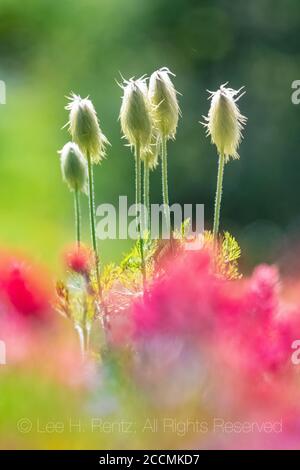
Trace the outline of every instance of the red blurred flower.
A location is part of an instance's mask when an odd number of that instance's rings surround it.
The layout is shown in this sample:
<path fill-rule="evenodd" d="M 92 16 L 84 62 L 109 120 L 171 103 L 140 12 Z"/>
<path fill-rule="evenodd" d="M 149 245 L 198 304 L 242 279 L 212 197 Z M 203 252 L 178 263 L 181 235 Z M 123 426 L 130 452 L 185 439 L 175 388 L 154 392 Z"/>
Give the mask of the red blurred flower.
<path fill-rule="evenodd" d="M 82 274 L 88 274 L 91 269 L 93 257 L 92 252 L 89 248 L 83 245 L 78 246 L 77 244 L 67 248 L 64 254 L 64 261 L 67 268 L 77 273 Z"/>
<path fill-rule="evenodd" d="M 4 313 L 11 314 L 15 313 L 27 318 L 30 317 L 38 319 L 49 319 L 51 314 L 52 291 L 50 282 L 47 274 L 42 269 L 38 268 L 26 260 L 19 257 L 2 252 L 0 255 L 0 296 L 5 306 Z"/>

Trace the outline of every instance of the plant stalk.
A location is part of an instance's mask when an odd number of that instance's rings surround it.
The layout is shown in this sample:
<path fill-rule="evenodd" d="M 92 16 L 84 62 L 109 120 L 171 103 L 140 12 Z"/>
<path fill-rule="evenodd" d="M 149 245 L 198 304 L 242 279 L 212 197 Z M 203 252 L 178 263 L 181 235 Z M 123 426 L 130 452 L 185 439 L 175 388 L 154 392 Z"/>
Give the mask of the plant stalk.
<path fill-rule="evenodd" d="M 162 139 L 162 190 L 163 198 L 164 210 L 166 225 L 167 232 L 171 235 L 171 234 L 170 225 L 171 227 L 170 218 L 169 198 L 168 189 L 168 175 L 167 152 L 167 140 L 165 136 L 163 136 Z"/>
<path fill-rule="evenodd" d="M 147 231 L 151 231 L 151 223 L 150 202 L 150 172 L 148 163 L 144 160 L 144 200 L 143 202 L 146 210 L 145 219 L 145 227 Z"/>
<path fill-rule="evenodd" d="M 217 184 L 215 200 L 214 219 L 213 230 L 213 234 L 214 244 L 216 244 L 218 239 L 219 226 L 220 222 L 220 215 L 221 203 L 223 187 L 223 180 L 224 170 L 225 158 L 224 154 L 220 154 L 219 156 L 218 169 Z"/>
<path fill-rule="evenodd" d="M 76 239 L 78 248 L 80 247 L 81 239 L 81 214 L 80 209 L 79 192 L 76 186 L 76 188 L 74 191 L 74 199 L 75 215 L 76 235 Z"/>
<path fill-rule="evenodd" d="M 92 244 L 94 252 L 95 261 L 96 277 L 98 289 L 99 297 L 102 305 L 103 311 L 103 319 L 102 321 L 104 330 L 105 338 L 106 343 L 108 343 L 108 337 L 110 325 L 109 324 L 109 316 L 107 306 L 104 300 L 103 296 L 103 292 L 101 282 L 100 274 L 99 257 L 96 236 L 95 210 L 94 188 L 93 171 L 91 159 L 89 152 L 87 152 L 88 170 L 89 196 L 90 221 L 91 231 Z M 89 339 L 89 332 L 87 337 Z"/>
<path fill-rule="evenodd" d="M 98 288 L 100 299 L 102 299 L 102 288 L 100 279 L 99 258 L 97 244 L 96 235 L 95 212 L 94 186 L 92 164 L 90 154 L 91 153 L 87 152 L 88 172 L 89 197 L 90 222 L 92 244 L 94 252 L 95 262 L 96 276 Z"/>
<path fill-rule="evenodd" d="M 142 184 L 141 165 L 141 157 L 140 144 L 137 140 L 135 151 L 135 191 L 136 189 L 135 195 L 136 209 L 141 208 L 142 200 Z M 141 225 L 141 217 L 137 221 L 138 226 L 139 238 L 140 251 L 141 259 L 141 269 L 143 281 L 143 286 L 145 291 L 146 283 L 146 270 L 144 256 L 144 247 L 142 230 Z"/>
<path fill-rule="evenodd" d="M 74 328 L 76 329 L 78 334 L 80 347 L 82 358 L 84 361 L 89 351 L 89 340 L 90 334 L 89 329 L 86 324 L 84 325 L 78 325 Z"/>

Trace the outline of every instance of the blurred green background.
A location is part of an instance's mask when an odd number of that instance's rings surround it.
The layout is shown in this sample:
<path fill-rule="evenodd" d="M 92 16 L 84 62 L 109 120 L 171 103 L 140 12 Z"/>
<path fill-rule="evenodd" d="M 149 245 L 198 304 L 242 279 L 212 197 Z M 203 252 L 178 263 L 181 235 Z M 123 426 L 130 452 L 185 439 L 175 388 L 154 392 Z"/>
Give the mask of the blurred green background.
<path fill-rule="evenodd" d="M 73 238 L 73 203 L 71 194 L 62 182 L 57 152 L 69 138 L 66 129 L 61 130 L 67 119 L 65 96 L 73 91 L 84 96 L 90 95 L 98 112 L 102 128 L 112 145 L 103 164 L 95 169 L 97 203 L 106 202 L 116 203 L 119 195 L 127 195 L 132 203 L 134 197 L 133 158 L 121 137 L 118 116 L 122 91 L 116 83 L 121 73 L 126 78 L 148 74 L 165 65 L 176 73 L 175 84 L 181 93 L 180 102 L 182 113 L 176 141 L 169 145 L 169 181 L 171 202 L 205 203 L 206 227 L 211 228 L 217 165 L 216 153 L 199 122 L 208 109 L 206 89 L 214 90 L 227 80 L 234 89 L 245 85 L 247 93 L 240 102 L 241 111 L 249 118 L 240 152 L 241 159 L 226 165 L 221 227 L 228 229 L 238 238 L 243 250 L 243 267 L 248 269 L 259 261 L 279 261 L 285 269 L 298 270 L 298 244 L 300 221 L 300 107 L 291 103 L 291 83 L 300 77 L 300 55 L 299 44 L 300 10 L 299 0 L 252 0 L 248 2 L 231 0 L 25 0 L 0 0 L 0 79 L 7 83 L 7 104 L 0 107 L 0 243 L 19 248 L 56 269 L 63 246 Z M 131 242 L 107 241 L 102 243 L 102 253 L 106 261 L 119 259 Z M 160 174 L 158 170 L 152 177 L 152 194 L 154 203 L 161 200 Z M 87 200 L 85 204 L 84 220 L 88 239 Z"/>

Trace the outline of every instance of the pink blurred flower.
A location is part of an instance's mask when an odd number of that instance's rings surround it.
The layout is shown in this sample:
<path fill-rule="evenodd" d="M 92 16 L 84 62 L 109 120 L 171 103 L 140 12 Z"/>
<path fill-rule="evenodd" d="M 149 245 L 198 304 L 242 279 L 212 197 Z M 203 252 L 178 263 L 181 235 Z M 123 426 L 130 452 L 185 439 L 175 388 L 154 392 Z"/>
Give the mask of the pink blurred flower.
<path fill-rule="evenodd" d="M 239 403 L 261 403 L 272 406 L 280 401 L 283 406 L 288 402 L 287 397 L 293 396 L 291 403 L 295 403 L 293 392 L 297 379 L 295 369 L 291 362 L 291 343 L 300 336 L 300 305 L 288 306 L 281 297 L 278 271 L 275 267 L 263 265 L 258 267 L 250 278 L 236 281 L 228 281 L 214 275 L 211 256 L 205 250 L 185 254 L 168 267 L 167 273 L 157 280 L 146 297 L 134 304 L 133 317 L 137 347 L 144 351 L 157 337 L 162 343 L 164 336 L 169 343 L 172 337 L 174 344 L 180 338 L 189 349 L 193 344 L 194 352 L 209 370 L 212 378 L 223 387 L 220 397 L 216 397 L 217 402 L 229 401 L 233 407 Z M 171 366 L 176 368 L 180 357 Z"/>
<path fill-rule="evenodd" d="M 202 340 L 216 333 L 220 327 L 228 326 L 238 322 L 245 304 L 244 288 L 243 284 L 236 281 L 228 281 L 221 279 L 214 274 L 212 261 L 209 253 L 205 251 L 188 252 L 168 265 L 167 272 L 156 280 L 148 295 L 134 306 L 134 319 L 137 338 L 145 337 L 157 334 L 173 334 L 197 340 L 201 337 Z"/>

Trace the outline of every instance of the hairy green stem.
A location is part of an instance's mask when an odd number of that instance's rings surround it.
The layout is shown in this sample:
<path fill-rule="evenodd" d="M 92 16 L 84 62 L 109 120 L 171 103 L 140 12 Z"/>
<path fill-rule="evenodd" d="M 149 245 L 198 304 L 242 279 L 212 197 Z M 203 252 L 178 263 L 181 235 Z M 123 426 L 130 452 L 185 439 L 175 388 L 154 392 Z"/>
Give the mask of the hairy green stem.
<path fill-rule="evenodd" d="M 168 187 L 168 175 L 167 152 L 167 139 L 164 135 L 162 138 L 162 189 L 163 197 L 164 211 L 166 224 L 166 228 L 169 235 L 170 233 L 170 225 L 171 227 L 170 218 L 169 200 Z"/>
<path fill-rule="evenodd" d="M 83 334 L 83 345 L 85 354 L 88 354 L 89 350 L 90 334 L 90 325 L 88 324 L 87 317 L 87 304 L 85 307 L 83 318 L 82 332 Z"/>
<path fill-rule="evenodd" d="M 93 172 L 91 159 L 89 151 L 88 153 L 87 151 L 88 173 L 89 197 L 90 222 L 92 244 L 94 252 L 97 283 L 100 297 L 102 300 L 102 289 L 100 279 L 99 258 L 96 237 L 95 211 L 94 189 Z"/>
<path fill-rule="evenodd" d="M 140 208 L 142 201 L 142 188 L 141 161 L 141 157 L 140 144 L 138 140 L 135 149 L 135 189 L 136 191 L 135 196 L 136 208 Z M 141 220 L 139 216 L 138 222 L 137 220 L 139 235 L 140 252 L 141 258 L 141 269 L 143 280 L 143 284 L 144 290 L 146 285 L 146 270 L 144 256 L 144 247 L 142 231 L 141 224 Z"/>
<path fill-rule="evenodd" d="M 144 160 L 144 200 L 143 202 L 146 210 L 145 219 L 145 227 L 147 231 L 151 231 L 151 223 L 150 202 L 150 172 L 148 163 Z"/>
<path fill-rule="evenodd" d="M 81 239 L 81 216 L 80 209 L 79 192 L 77 188 L 77 186 L 74 191 L 74 199 L 75 215 L 76 235 L 77 246 L 80 247 Z"/>
<path fill-rule="evenodd" d="M 97 245 L 96 234 L 95 211 L 94 186 L 93 175 L 93 171 L 91 159 L 89 152 L 87 152 L 88 170 L 89 197 L 90 220 L 92 244 L 94 252 L 95 262 L 96 277 L 99 295 L 103 310 L 103 317 L 102 321 L 104 330 L 106 344 L 108 341 L 108 337 L 110 325 L 109 324 L 109 316 L 107 306 L 105 301 L 104 301 L 100 275 L 99 257 Z"/>
<path fill-rule="evenodd" d="M 218 238 L 219 227 L 220 219 L 220 214 L 223 185 L 223 178 L 224 170 L 225 158 L 224 154 L 220 154 L 219 156 L 218 169 L 217 184 L 215 200 L 214 219 L 213 229 L 213 233 L 214 243 L 216 243 Z"/>

